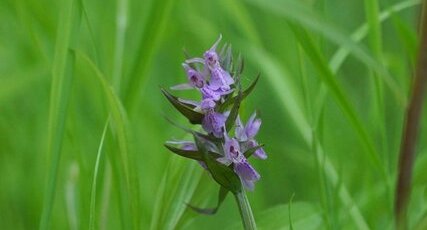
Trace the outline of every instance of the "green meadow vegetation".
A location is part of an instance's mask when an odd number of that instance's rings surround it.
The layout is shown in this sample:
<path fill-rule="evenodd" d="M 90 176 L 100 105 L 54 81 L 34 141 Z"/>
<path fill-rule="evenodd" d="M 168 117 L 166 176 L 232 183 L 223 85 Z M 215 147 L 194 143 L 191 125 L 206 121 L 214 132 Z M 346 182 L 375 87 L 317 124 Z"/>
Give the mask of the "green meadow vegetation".
<path fill-rule="evenodd" d="M 254 110 L 258 111 L 263 122 L 257 140 L 262 144 L 269 157 L 263 161 L 250 160 L 262 177 L 253 190 L 247 193 L 258 229 L 395 229 L 395 205 L 399 158 L 406 113 L 410 100 L 420 41 L 418 31 L 422 0 L 242 0 L 195 1 L 187 0 L 1 0 L 0 9 L 0 229 L 242 229 L 239 210 L 232 195 L 228 195 L 215 215 L 201 215 L 188 208 L 187 204 L 203 207 L 215 207 L 218 197 L 218 185 L 200 165 L 171 153 L 163 144 L 171 138 L 191 140 L 191 136 L 168 122 L 166 118 L 191 128 L 185 117 L 175 111 L 160 90 L 184 82 L 186 76 L 181 64 L 186 58 L 184 51 L 191 56 L 201 56 L 222 33 L 222 43 L 232 44 L 234 56 L 241 54 L 245 61 L 245 71 L 240 79 L 245 88 L 260 74 L 257 86 L 248 98 L 242 103 L 240 116 L 246 121 Z M 423 112 L 420 121 L 406 222 L 409 229 L 427 229 L 427 118 Z M 196 91 L 177 92 L 180 96 L 197 98 Z"/>

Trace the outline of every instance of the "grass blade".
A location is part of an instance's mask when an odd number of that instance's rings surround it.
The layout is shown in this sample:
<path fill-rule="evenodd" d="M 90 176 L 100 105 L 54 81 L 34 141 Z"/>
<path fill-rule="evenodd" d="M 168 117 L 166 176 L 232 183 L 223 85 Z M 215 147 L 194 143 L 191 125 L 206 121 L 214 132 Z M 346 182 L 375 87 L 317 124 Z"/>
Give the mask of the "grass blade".
<path fill-rule="evenodd" d="M 39 229 L 49 229 L 50 221 L 54 202 L 58 171 L 59 164 L 61 156 L 62 139 L 64 134 L 66 113 L 70 95 L 73 74 L 74 62 L 74 54 L 67 49 L 75 42 L 73 35 L 77 34 L 77 30 L 79 26 L 78 22 L 80 19 L 80 9 L 74 0 L 64 0 L 60 22 L 58 26 L 54 60 L 52 68 L 52 84 L 51 89 L 49 118 L 48 137 L 48 153 L 50 160 L 50 168 L 48 176 L 48 180 L 44 195 L 44 200 L 42 214 Z"/>
<path fill-rule="evenodd" d="M 105 124 L 102 134 L 99 146 L 98 147 L 97 155 L 94 170 L 94 171 L 91 194 L 90 206 L 89 223 L 89 229 L 91 230 L 95 229 L 95 223 L 96 203 L 96 190 L 97 182 L 98 172 L 100 161 L 102 155 L 102 151 L 106 134 L 110 120 L 109 118 L 108 118 Z"/>
<path fill-rule="evenodd" d="M 359 60 L 367 66 L 378 73 L 382 78 L 385 83 L 393 93 L 397 101 L 400 101 L 403 105 L 405 101 L 405 95 L 398 86 L 394 79 L 390 75 L 367 51 L 363 49 L 346 35 L 337 29 L 323 18 L 298 1 L 281 1 L 279 5 L 272 0 L 268 1 L 258 0 L 247 0 L 251 3 L 279 16 L 288 19 L 293 22 L 305 27 L 321 35 L 323 35 L 332 42 L 340 46 L 345 47 Z"/>
<path fill-rule="evenodd" d="M 147 20 L 140 40 L 141 42 L 136 50 L 136 57 L 131 67 L 129 75 L 130 81 L 126 92 L 124 104 L 129 112 L 130 116 L 132 116 L 135 109 L 136 109 L 140 93 L 148 80 L 147 71 L 151 62 L 151 57 L 159 43 L 160 37 L 166 26 L 166 20 L 169 15 L 169 12 L 175 0 L 164 0 L 162 1 L 153 1 L 151 10 Z"/>
<path fill-rule="evenodd" d="M 166 168 L 157 193 L 158 195 L 154 205 L 154 212 L 152 216 L 150 229 L 175 229 L 180 221 L 187 206 L 186 205 L 192 197 L 201 177 L 200 166 L 193 162 L 172 155 Z"/>
<path fill-rule="evenodd" d="M 332 72 L 323 58 L 320 52 L 306 32 L 303 29 L 291 24 L 291 27 L 300 43 L 306 52 L 307 55 L 311 60 L 313 64 L 319 72 L 319 76 L 322 77 L 322 80 L 331 92 L 338 104 L 357 133 L 367 151 L 369 159 L 374 166 L 378 169 L 380 173 L 383 173 L 383 177 L 388 181 L 387 174 L 384 170 L 384 168 L 372 142 L 368 135 L 366 130 L 357 116 L 353 108 L 350 103 L 345 94 L 341 89 L 336 80 Z"/>
<path fill-rule="evenodd" d="M 104 76 L 87 55 L 79 51 L 76 51 L 77 60 L 81 61 L 90 69 L 95 73 L 96 78 L 100 83 L 107 99 L 107 103 L 111 114 L 112 121 L 114 125 L 114 129 L 117 134 L 117 141 L 119 149 L 119 156 L 116 154 L 112 154 L 113 160 L 112 158 L 113 164 L 117 164 L 116 167 L 120 175 L 116 175 L 120 183 L 120 187 L 123 191 L 120 192 L 121 198 L 122 219 L 123 228 L 130 228 L 130 224 L 133 228 L 137 228 L 139 220 L 139 213 L 138 215 L 139 207 L 138 195 L 139 197 L 136 167 L 134 157 L 131 153 L 129 139 L 130 139 L 129 126 L 125 110 L 114 90 L 106 80 Z"/>
<path fill-rule="evenodd" d="M 290 75 L 284 65 L 281 64 L 261 49 L 257 49 L 256 47 L 247 45 L 251 48 L 247 51 L 252 55 L 248 56 L 257 58 L 249 61 L 258 62 L 263 69 L 261 72 L 266 72 L 265 76 L 269 81 L 273 90 L 275 90 L 285 110 L 290 116 L 305 142 L 310 147 L 314 141 L 312 134 L 312 130 L 302 111 L 300 104 L 295 100 L 295 87 L 290 79 Z M 328 156 L 326 156 L 320 143 L 317 143 L 318 151 L 318 159 L 324 159 L 324 169 L 326 177 L 333 187 L 339 187 L 339 197 L 343 205 L 350 208 L 348 210 L 352 219 L 359 229 L 369 229 L 369 228 L 363 216 L 357 206 L 354 202 L 347 188 L 343 184 L 339 185 L 339 176 L 337 171 Z"/>
<path fill-rule="evenodd" d="M 125 39 L 128 17 L 128 0 L 117 0 L 116 26 L 116 30 L 115 41 L 114 62 L 112 77 L 112 83 L 113 87 L 117 90 L 118 95 L 120 95 L 120 90 L 122 73 L 123 59 L 123 52 L 125 44 Z"/>

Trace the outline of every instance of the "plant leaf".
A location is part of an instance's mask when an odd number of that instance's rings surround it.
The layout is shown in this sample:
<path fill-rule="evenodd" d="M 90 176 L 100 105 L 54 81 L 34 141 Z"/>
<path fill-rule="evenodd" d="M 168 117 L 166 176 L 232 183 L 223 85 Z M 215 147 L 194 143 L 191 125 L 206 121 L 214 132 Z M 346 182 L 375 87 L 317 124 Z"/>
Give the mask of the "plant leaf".
<path fill-rule="evenodd" d="M 202 156 L 200 152 L 196 150 L 184 150 L 173 146 L 168 144 L 164 144 L 165 147 L 174 153 L 183 157 L 196 160 L 201 161 L 203 160 Z"/>
<path fill-rule="evenodd" d="M 161 88 L 162 93 L 163 93 L 171 104 L 183 115 L 193 124 L 201 124 L 204 116 L 202 113 L 195 111 L 188 106 L 184 103 L 178 100 L 178 98 L 174 96 L 165 90 L 166 89 Z"/>
<path fill-rule="evenodd" d="M 188 207 L 194 211 L 200 214 L 208 215 L 212 215 L 216 213 L 221 205 L 225 199 L 229 191 L 225 188 L 221 186 L 219 192 L 218 197 L 218 201 L 216 207 L 212 208 L 199 208 L 194 206 L 190 204 L 187 204 Z"/>
<path fill-rule="evenodd" d="M 201 152 L 197 150 L 186 150 L 175 147 L 169 144 L 164 144 L 165 147 L 174 153 L 183 157 L 199 161 L 203 161 L 203 157 Z M 208 151 L 208 154 L 212 155 L 215 158 L 222 157 L 219 154 L 211 151 Z"/>
<path fill-rule="evenodd" d="M 204 146 L 206 145 L 204 143 L 206 140 L 194 133 L 193 135 L 198 149 L 203 153 L 203 159 L 209 171 L 216 182 L 225 188 L 233 193 L 240 192 L 242 188 L 241 183 L 239 178 L 234 171 L 230 168 L 220 163 L 211 156 Z"/>
<path fill-rule="evenodd" d="M 263 144 L 250 148 L 244 152 L 244 156 L 247 158 L 248 158 L 253 155 L 254 152 L 259 149 L 263 147 L 265 145 Z"/>
<path fill-rule="evenodd" d="M 231 130 L 231 129 L 235 122 L 239 112 L 240 105 L 242 98 L 242 92 L 240 91 L 238 95 L 235 97 L 237 97 L 235 101 L 234 99 L 234 104 L 228 117 L 225 124 L 226 128 L 226 130 Z"/>
<path fill-rule="evenodd" d="M 235 100 L 237 99 L 238 95 L 231 97 L 224 102 L 222 104 L 218 105 L 218 111 L 220 112 L 224 112 L 230 105 L 234 104 Z M 242 96 L 241 100 L 245 99 L 253 90 L 255 87 L 259 79 L 260 75 L 261 74 L 258 74 L 254 81 L 251 84 L 247 89 L 242 92 Z"/>

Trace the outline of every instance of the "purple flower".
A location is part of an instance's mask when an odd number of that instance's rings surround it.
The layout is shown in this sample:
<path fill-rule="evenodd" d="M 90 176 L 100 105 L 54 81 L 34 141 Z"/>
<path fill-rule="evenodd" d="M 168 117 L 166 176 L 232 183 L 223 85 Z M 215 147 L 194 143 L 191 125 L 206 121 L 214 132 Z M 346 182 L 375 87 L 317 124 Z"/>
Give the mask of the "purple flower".
<path fill-rule="evenodd" d="M 199 88 L 199 89 L 205 86 L 206 85 L 206 81 L 204 76 L 203 75 L 203 74 L 192 68 L 187 64 L 183 63 L 182 65 L 184 68 L 185 69 L 188 80 L 188 83 L 186 83 L 178 85 L 171 87 L 171 89 L 178 90 L 184 90 L 188 89 Z"/>
<path fill-rule="evenodd" d="M 202 121 L 202 126 L 204 130 L 208 133 L 212 133 L 214 136 L 219 138 L 222 137 L 223 131 L 223 127 L 225 126 L 226 116 L 220 113 L 216 112 L 212 109 L 208 110 L 204 117 Z"/>
<path fill-rule="evenodd" d="M 206 86 L 200 89 L 200 90 L 202 94 L 203 99 L 207 99 L 209 98 L 215 100 L 213 101 L 217 101 L 221 99 L 221 96 L 227 95 L 228 94 L 234 91 L 232 89 L 228 90 L 225 90 L 225 91 L 221 89 L 220 88 L 216 90 L 212 90 L 209 86 L 210 85 L 204 85 Z"/>
<path fill-rule="evenodd" d="M 231 90 L 230 89 L 230 85 L 234 84 L 234 82 L 233 78 L 231 78 L 230 74 L 224 70 L 219 66 L 215 68 L 213 68 L 210 70 L 211 74 L 210 82 L 209 83 L 209 87 L 214 90 L 222 89 L 220 90 L 225 91 Z"/>
<path fill-rule="evenodd" d="M 254 186 L 254 183 L 260 179 L 260 175 L 256 171 L 248 162 L 244 155 L 240 150 L 240 146 L 238 141 L 234 138 L 229 138 L 225 131 L 224 134 L 225 142 L 223 146 L 225 156 L 217 159 L 220 163 L 227 165 L 233 164 L 233 168 L 236 173 L 240 178 L 244 186 L 250 190 L 253 190 Z"/>
<path fill-rule="evenodd" d="M 230 90 L 230 85 L 235 83 L 233 79 L 227 71 L 226 71 L 220 66 L 219 57 L 216 51 L 216 48 L 220 41 L 222 37 L 221 34 L 219 38 L 210 49 L 204 53 L 204 62 L 205 64 L 208 68 L 211 74 L 211 77 L 209 83 L 209 87 L 214 90 L 216 90 L 220 89 L 224 91 Z"/>
<path fill-rule="evenodd" d="M 236 122 L 236 127 L 235 131 L 236 133 L 236 137 L 239 141 L 243 142 L 244 150 L 258 146 L 258 144 L 254 139 L 254 138 L 258 132 L 261 125 L 261 121 L 260 119 L 256 119 L 256 113 L 253 113 L 246 124 L 246 126 L 243 126 L 242 121 L 241 123 L 240 117 L 237 117 Z M 265 152 L 261 147 L 254 152 L 254 156 L 257 158 L 261 159 L 265 159 L 268 157 L 267 156 Z"/>
<path fill-rule="evenodd" d="M 183 66 L 186 71 L 186 72 L 188 79 L 190 85 L 194 87 L 201 88 L 205 85 L 205 80 L 201 73 L 192 68 L 188 65 L 184 63 Z"/>
<path fill-rule="evenodd" d="M 215 42 L 211 48 L 204 53 L 203 58 L 193 58 L 186 61 L 186 63 L 200 63 L 204 64 L 206 74 L 210 74 L 210 78 L 208 86 L 211 90 L 216 91 L 220 90 L 222 92 L 228 92 L 227 94 L 231 92 L 230 89 L 231 89 L 230 85 L 234 84 L 234 81 L 230 74 L 221 67 L 220 63 L 219 56 L 216 51 L 216 49 L 222 37 L 220 34 L 219 39 Z"/>
<path fill-rule="evenodd" d="M 220 93 L 222 92 L 214 91 L 209 87 L 206 84 L 206 86 L 200 89 L 200 91 L 202 94 L 202 98 L 205 99 L 211 99 L 215 101 L 221 100 L 220 99 L 222 94 Z"/>

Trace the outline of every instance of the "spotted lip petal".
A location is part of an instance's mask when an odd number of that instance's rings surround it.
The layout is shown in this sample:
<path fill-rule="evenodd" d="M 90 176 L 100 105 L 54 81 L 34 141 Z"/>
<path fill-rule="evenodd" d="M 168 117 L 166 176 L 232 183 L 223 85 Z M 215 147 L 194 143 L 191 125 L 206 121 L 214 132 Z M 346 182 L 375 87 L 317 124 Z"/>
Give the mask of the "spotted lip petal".
<path fill-rule="evenodd" d="M 250 190 L 253 190 L 254 186 L 254 182 L 259 181 L 260 177 L 259 173 L 248 163 L 246 159 L 245 159 L 240 162 L 234 164 L 234 170 L 236 173 L 240 178 L 244 186 Z"/>
<path fill-rule="evenodd" d="M 231 139 L 227 137 L 225 140 L 224 147 L 224 151 L 225 155 L 230 161 L 235 163 L 241 161 L 243 156 L 240 151 L 240 147 L 239 144 L 236 139 L 232 138 Z"/>

